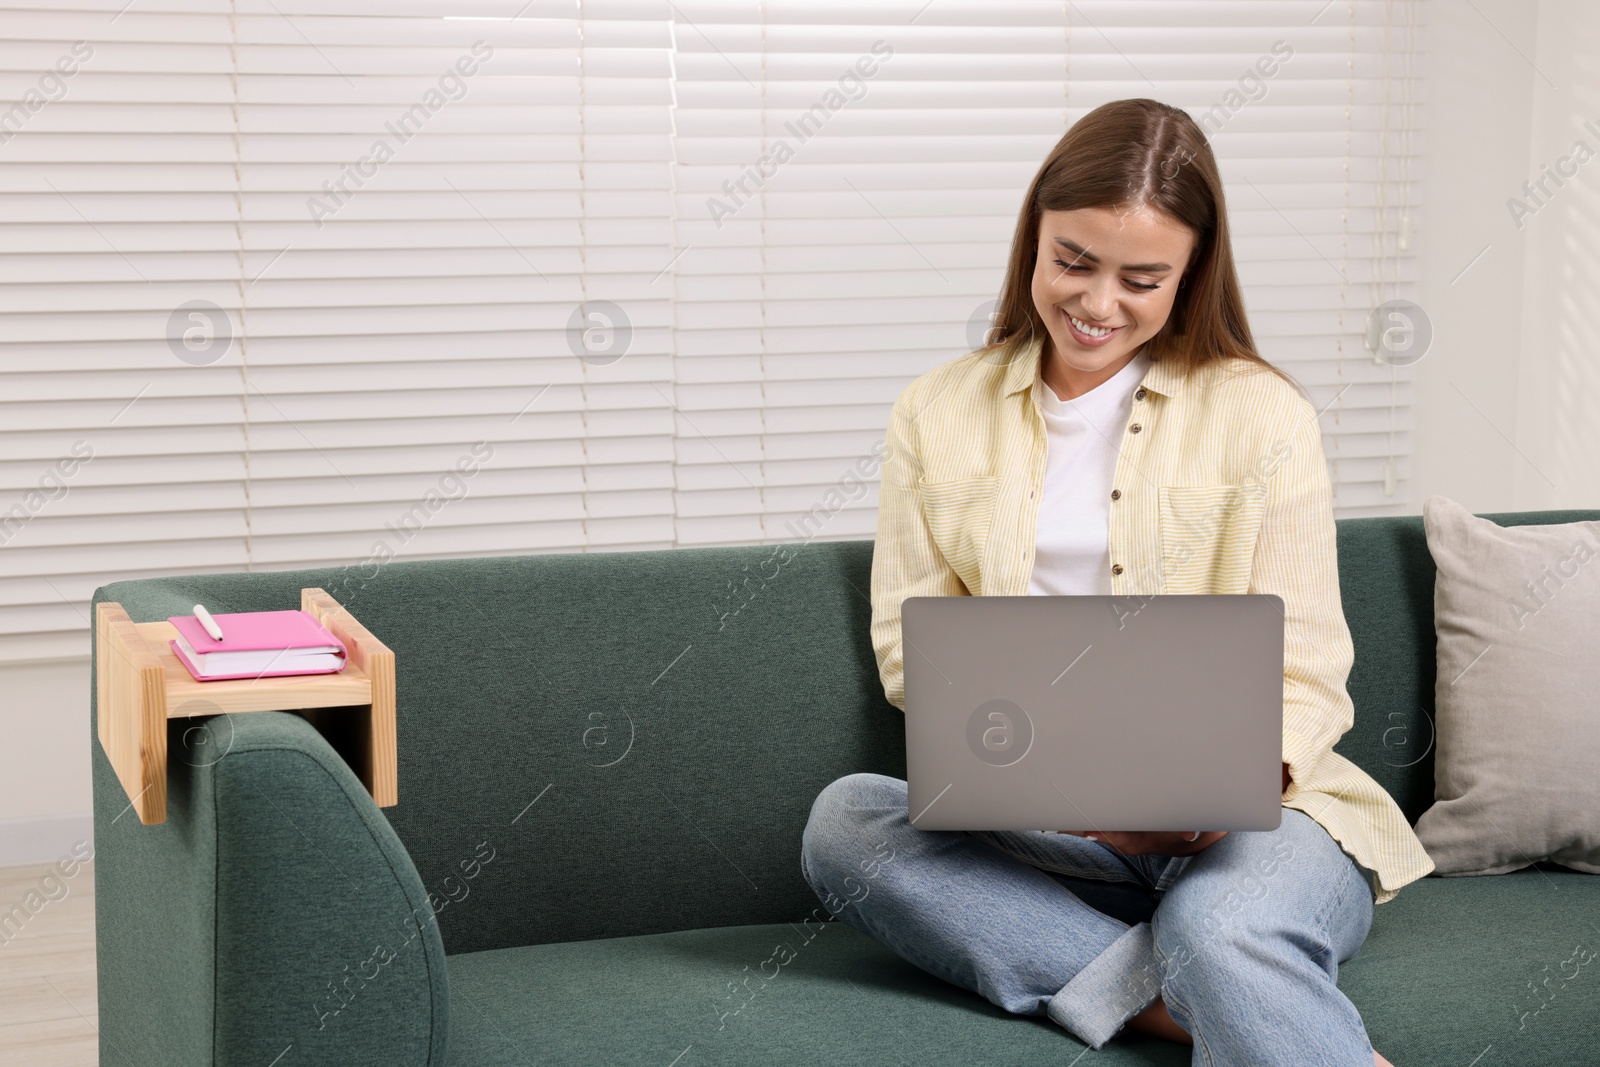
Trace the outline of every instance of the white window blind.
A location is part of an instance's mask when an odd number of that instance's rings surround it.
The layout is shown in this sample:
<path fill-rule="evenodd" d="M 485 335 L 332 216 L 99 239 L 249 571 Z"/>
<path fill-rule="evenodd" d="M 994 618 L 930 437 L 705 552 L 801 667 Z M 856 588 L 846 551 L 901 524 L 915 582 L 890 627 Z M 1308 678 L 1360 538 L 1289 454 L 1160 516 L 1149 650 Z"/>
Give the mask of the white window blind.
<path fill-rule="evenodd" d="M 0 546 L 0 660 L 83 653 L 88 595 L 102 582 L 164 573 L 348 565 L 357 588 L 389 558 L 671 545 L 674 434 L 670 402 L 670 287 L 657 277 L 671 259 L 671 31 L 665 2 L 226 0 L 82 1 L 43 11 L 3 5 L 9 56 L 1 96 L 16 101 L 80 39 L 92 55 L 0 146 L 5 330 L 0 357 L 0 510 L 19 500 L 79 440 L 93 455 Z M 627 309 L 627 358 L 607 358 L 607 316 L 571 323 L 581 301 L 609 301 Z M 570 337 L 600 341 L 576 359 Z"/>
<path fill-rule="evenodd" d="M 1364 343 L 1371 308 L 1415 293 L 1412 160 L 1421 146 L 1412 128 L 1418 5 L 1407 0 L 994 2 L 987 0 L 888 3 L 677 0 L 677 398 L 715 447 L 680 452 L 677 532 L 681 544 L 873 536 L 877 498 L 838 484 L 882 437 L 889 403 L 912 377 L 971 349 L 970 318 L 997 295 L 1022 194 L 1051 147 L 1074 120 L 1108 100 L 1147 95 L 1184 108 L 1207 129 L 1222 170 L 1248 310 L 1262 354 L 1295 374 L 1324 413 L 1325 442 L 1340 517 L 1407 511 L 1410 374 L 1393 356 L 1380 363 Z M 874 74 L 845 78 L 862 56 Z"/>
<path fill-rule="evenodd" d="M 1 78 L 0 144 L 0 586 L 0 661 L 84 654 L 89 592 L 106 581 L 159 574 L 332 565 L 374 574 L 384 559 L 872 537 L 878 452 L 891 401 L 911 378 L 968 350 L 971 320 L 997 293 L 1021 194 L 1050 147 L 1074 119 L 1106 100 L 1147 95 L 1184 107 L 1207 127 L 1222 167 L 1248 308 L 1262 353 L 1304 381 L 1320 408 L 1340 516 L 1406 511 L 1410 373 L 1364 346 L 1370 309 L 1413 294 L 1420 74 L 1419 0 L 984 2 L 521 0 L 70 0 L 46 10 L 0 0 L 9 48 Z M 1248 79 L 1262 58 L 1278 59 L 1272 77 Z"/>

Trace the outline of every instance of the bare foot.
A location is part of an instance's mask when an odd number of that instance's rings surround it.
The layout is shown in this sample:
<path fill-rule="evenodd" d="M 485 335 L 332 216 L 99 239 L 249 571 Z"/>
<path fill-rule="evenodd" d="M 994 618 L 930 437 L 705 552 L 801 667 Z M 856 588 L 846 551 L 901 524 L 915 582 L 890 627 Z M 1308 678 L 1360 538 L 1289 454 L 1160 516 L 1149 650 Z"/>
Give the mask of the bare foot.
<path fill-rule="evenodd" d="M 1149 1008 L 1130 1018 L 1125 1025 L 1126 1028 L 1160 1037 L 1184 1045 L 1193 1046 L 1193 1037 L 1172 1019 L 1162 998 L 1158 996 Z"/>
<path fill-rule="evenodd" d="M 1129 1019 L 1125 1025 L 1126 1028 L 1160 1037 L 1184 1045 L 1193 1046 L 1193 1037 L 1172 1019 L 1162 998 L 1158 997 L 1151 1006 Z M 1374 1049 L 1374 1067 L 1393 1067 L 1392 1063 Z"/>

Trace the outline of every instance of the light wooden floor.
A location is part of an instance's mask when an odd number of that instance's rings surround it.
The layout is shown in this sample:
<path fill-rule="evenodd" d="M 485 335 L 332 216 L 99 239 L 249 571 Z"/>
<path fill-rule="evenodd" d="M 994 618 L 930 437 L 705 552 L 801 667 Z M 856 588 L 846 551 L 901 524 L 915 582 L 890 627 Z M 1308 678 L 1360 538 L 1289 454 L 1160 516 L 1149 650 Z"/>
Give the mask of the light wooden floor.
<path fill-rule="evenodd" d="M 25 1064 L 29 1067 L 97 1067 L 98 1053 L 94 918 L 94 873 L 92 862 L 81 865 L 72 879 L 62 879 L 68 894 L 45 904 L 10 941 L 5 940 L 8 932 L 0 927 L 0 1064 Z M 0 915 L 23 903 L 30 891 L 40 890 L 40 880 L 54 865 L 0 868 Z"/>

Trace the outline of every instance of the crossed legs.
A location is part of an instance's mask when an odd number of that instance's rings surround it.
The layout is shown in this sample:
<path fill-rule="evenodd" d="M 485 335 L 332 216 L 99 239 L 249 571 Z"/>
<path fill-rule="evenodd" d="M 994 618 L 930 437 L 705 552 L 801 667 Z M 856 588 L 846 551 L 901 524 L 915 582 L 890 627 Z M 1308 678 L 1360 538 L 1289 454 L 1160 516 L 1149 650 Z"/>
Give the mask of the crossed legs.
<path fill-rule="evenodd" d="M 1288 808 L 1277 831 L 1231 834 L 1197 855 L 1164 887 L 1156 879 L 1167 858 L 1115 856 L 1102 844 L 1068 835 L 918 830 L 907 819 L 904 781 L 875 774 L 855 774 L 829 784 L 814 803 L 802 841 L 802 873 L 821 899 L 840 902 L 839 920 L 873 937 L 918 967 L 1019 1014 L 1044 1014 L 1096 1049 L 1126 1026 L 1195 1045 L 1194 1064 L 1209 1066 L 1285 1063 L 1364 1067 L 1376 1061 L 1359 1015 L 1335 984 L 1338 963 L 1356 954 L 1370 929 L 1373 896 L 1360 869 L 1313 819 Z"/>

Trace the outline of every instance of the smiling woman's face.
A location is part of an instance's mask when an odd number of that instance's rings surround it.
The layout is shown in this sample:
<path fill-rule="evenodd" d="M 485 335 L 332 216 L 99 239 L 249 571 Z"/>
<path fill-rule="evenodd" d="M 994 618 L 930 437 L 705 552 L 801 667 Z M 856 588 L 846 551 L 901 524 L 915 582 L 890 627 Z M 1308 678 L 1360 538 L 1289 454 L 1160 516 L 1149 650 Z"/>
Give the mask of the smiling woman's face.
<path fill-rule="evenodd" d="M 1047 384 L 1065 399 L 1080 395 L 1116 374 L 1166 322 L 1194 242 L 1193 231 L 1169 216 L 1143 204 L 1119 209 L 1099 208 L 1042 212 L 1038 250 L 1031 288 L 1035 307 L 1047 328 L 1049 339 L 1041 372 Z"/>

